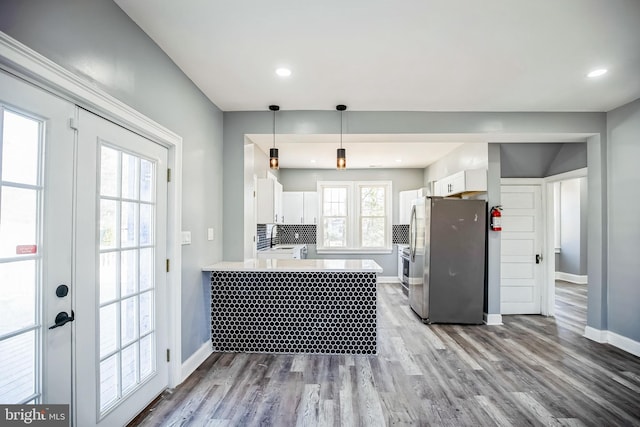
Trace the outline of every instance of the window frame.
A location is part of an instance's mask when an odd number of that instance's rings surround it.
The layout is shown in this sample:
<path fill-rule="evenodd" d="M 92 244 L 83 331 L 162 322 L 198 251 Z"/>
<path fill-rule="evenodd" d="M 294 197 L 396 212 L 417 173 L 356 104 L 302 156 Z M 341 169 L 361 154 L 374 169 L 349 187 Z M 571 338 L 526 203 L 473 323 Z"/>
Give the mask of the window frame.
<path fill-rule="evenodd" d="M 317 229 L 317 253 L 322 254 L 387 254 L 392 252 L 392 210 L 393 192 L 392 181 L 386 180 L 378 181 L 317 181 L 319 219 Z M 361 230 L 362 218 L 362 201 L 360 196 L 362 187 L 384 187 L 385 195 L 384 217 L 385 221 L 384 230 L 384 246 L 378 247 L 363 247 Z M 346 247 L 336 247 L 324 246 L 324 188 L 347 188 L 346 243 Z"/>

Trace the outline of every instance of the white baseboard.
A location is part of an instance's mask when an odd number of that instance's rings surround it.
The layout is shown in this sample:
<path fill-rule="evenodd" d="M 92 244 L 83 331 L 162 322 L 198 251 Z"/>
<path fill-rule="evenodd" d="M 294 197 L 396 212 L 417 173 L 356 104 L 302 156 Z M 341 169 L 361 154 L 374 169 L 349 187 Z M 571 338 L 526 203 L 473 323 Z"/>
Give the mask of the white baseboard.
<path fill-rule="evenodd" d="M 577 275 L 568 273 L 560 272 L 555 272 L 555 279 L 570 282 L 570 283 L 581 284 L 583 285 L 588 283 L 588 276 L 586 275 Z"/>
<path fill-rule="evenodd" d="M 631 339 L 613 332 L 606 330 L 600 330 L 587 326 L 585 329 L 585 337 L 599 343 L 607 343 L 634 355 L 640 357 L 640 342 Z"/>
<path fill-rule="evenodd" d="M 192 355 L 183 363 L 181 369 L 181 373 L 182 377 L 181 382 L 183 381 L 190 375 L 213 353 L 211 341 L 207 341 Z"/>
<path fill-rule="evenodd" d="M 483 313 L 483 319 L 484 323 L 490 326 L 503 325 L 502 319 L 502 315 L 500 314 L 493 314 Z"/>
<path fill-rule="evenodd" d="M 400 281 L 397 276 L 378 276 L 377 280 L 379 284 L 380 283 L 400 283 Z"/>

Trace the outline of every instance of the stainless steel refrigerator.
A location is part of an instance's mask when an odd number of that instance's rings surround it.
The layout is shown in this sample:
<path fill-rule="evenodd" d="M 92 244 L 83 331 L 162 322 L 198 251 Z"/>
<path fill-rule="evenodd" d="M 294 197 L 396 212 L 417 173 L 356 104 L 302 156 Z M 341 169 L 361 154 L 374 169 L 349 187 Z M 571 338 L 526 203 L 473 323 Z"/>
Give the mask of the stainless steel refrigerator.
<path fill-rule="evenodd" d="M 474 200 L 433 197 L 423 197 L 415 201 L 411 214 L 410 231 L 409 301 L 412 309 L 420 316 L 424 323 L 446 323 L 479 324 L 483 322 L 483 307 L 485 278 L 486 240 L 487 229 L 486 218 L 486 202 L 482 200 Z"/>

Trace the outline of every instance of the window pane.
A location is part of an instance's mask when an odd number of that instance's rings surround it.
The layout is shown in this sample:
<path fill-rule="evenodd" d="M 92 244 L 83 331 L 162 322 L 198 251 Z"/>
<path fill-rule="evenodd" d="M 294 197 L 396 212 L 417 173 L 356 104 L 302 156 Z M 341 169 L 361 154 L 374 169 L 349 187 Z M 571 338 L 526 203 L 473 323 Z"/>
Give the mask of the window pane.
<path fill-rule="evenodd" d="M 362 247 L 368 248 L 381 247 L 385 247 L 385 217 L 381 218 L 362 218 L 361 225 Z"/>
<path fill-rule="evenodd" d="M 142 380 L 153 372 L 154 360 L 153 356 L 154 342 L 154 334 L 149 334 L 151 335 L 146 336 L 140 340 L 140 376 L 141 380 Z"/>
<path fill-rule="evenodd" d="M 137 245 L 138 239 L 138 211 L 139 205 L 136 203 L 122 202 L 121 234 L 121 247 L 129 247 Z"/>
<path fill-rule="evenodd" d="M 141 291 L 152 288 L 154 283 L 154 248 L 147 248 L 139 250 L 140 262 L 140 279 L 139 286 Z"/>
<path fill-rule="evenodd" d="M 111 403 L 117 399 L 118 393 L 118 376 L 117 355 L 114 355 L 100 363 L 100 407 L 101 411 L 105 410 L 109 405 Z"/>
<path fill-rule="evenodd" d="M 32 246 L 37 244 L 37 203 L 38 191 L 34 190 L 15 188 L 3 186 L 0 203 L 0 257 L 13 257 L 21 253 L 18 246 Z"/>
<path fill-rule="evenodd" d="M 123 394 L 124 394 L 131 388 L 137 384 L 137 342 L 122 351 L 122 377 L 121 381 Z"/>
<path fill-rule="evenodd" d="M 153 244 L 153 234 L 154 206 L 146 204 L 140 204 L 140 245 L 148 245 Z"/>
<path fill-rule="evenodd" d="M 121 297 L 127 296 L 137 291 L 137 250 L 129 250 L 121 252 Z"/>
<path fill-rule="evenodd" d="M 361 187 L 360 191 L 361 209 L 361 216 L 385 216 L 385 191 L 383 187 Z"/>
<path fill-rule="evenodd" d="M 325 188 L 323 190 L 323 216 L 347 216 L 347 188 Z"/>
<path fill-rule="evenodd" d="M 323 221 L 323 243 L 325 247 L 346 247 L 346 218 L 324 218 Z"/>
<path fill-rule="evenodd" d="M 153 329 L 153 292 L 145 292 L 140 295 L 140 333 L 145 334 L 149 332 Z"/>
<path fill-rule="evenodd" d="M 122 156 L 122 198 L 138 200 L 138 158 L 129 154 L 123 153 Z"/>
<path fill-rule="evenodd" d="M 100 174 L 100 194 L 103 196 L 111 196 L 115 197 L 118 196 L 118 171 L 119 155 L 117 151 L 107 147 L 103 146 L 101 147 Z"/>
<path fill-rule="evenodd" d="M 116 350 L 117 346 L 117 307 L 118 303 L 114 303 L 101 308 L 100 309 L 100 324 L 99 328 L 100 332 L 100 358 L 111 352 Z"/>
<path fill-rule="evenodd" d="M 0 334 L 12 332 L 31 325 L 35 325 L 36 303 L 36 287 L 37 283 L 36 268 L 36 261 L 31 260 L 19 262 L 0 263 L 0 305 L 2 313 L 0 317 Z"/>
<path fill-rule="evenodd" d="M 36 371 L 36 336 L 34 330 L 5 340 L 0 341 L 0 401 L 3 404 L 11 404 L 22 403 L 22 401 L 32 395 L 36 392 L 36 379 L 35 375 Z"/>
<path fill-rule="evenodd" d="M 137 305 L 137 297 L 133 297 L 122 301 L 121 308 L 121 345 L 124 346 L 138 338 Z"/>
<path fill-rule="evenodd" d="M 154 176 L 153 163 L 146 160 L 142 159 L 140 169 L 140 201 L 151 202 L 153 201 L 153 192 Z"/>
<path fill-rule="evenodd" d="M 38 185 L 38 167 L 40 135 L 40 122 L 8 111 L 4 111 L 3 135 L 2 150 L 2 180 L 12 182 L 34 185 Z"/>
<path fill-rule="evenodd" d="M 115 248 L 117 243 L 116 238 L 117 202 L 108 200 L 101 200 L 100 205 L 100 249 L 104 249 Z"/>
<path fill-rule="evenodd" d="M 116 298 L 117 273 L 117 253 L 112 252 L 110 253 L 105 253 L 100 255 L 100 303 L 103 303 L 112 300 Z"/>

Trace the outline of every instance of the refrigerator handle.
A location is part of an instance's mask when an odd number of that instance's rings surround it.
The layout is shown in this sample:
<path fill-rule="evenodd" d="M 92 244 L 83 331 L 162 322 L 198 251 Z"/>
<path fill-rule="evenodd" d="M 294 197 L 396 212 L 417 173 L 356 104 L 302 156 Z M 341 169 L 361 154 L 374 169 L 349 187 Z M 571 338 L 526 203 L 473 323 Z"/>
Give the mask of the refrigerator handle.
<path fill-rule="evenodd" d="M 415 262 L 417 235 L 416 209 L 415 203 L 412 207 L 410 219 L 409 240 L 409 247 L 411 262 Z"/>

